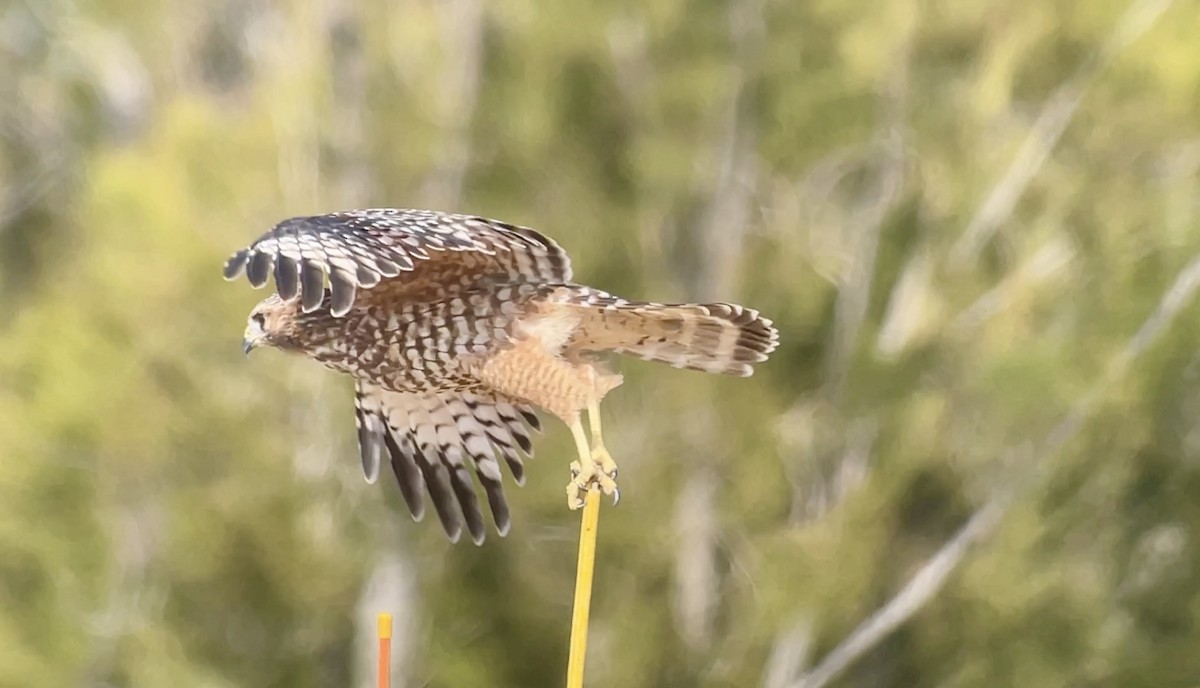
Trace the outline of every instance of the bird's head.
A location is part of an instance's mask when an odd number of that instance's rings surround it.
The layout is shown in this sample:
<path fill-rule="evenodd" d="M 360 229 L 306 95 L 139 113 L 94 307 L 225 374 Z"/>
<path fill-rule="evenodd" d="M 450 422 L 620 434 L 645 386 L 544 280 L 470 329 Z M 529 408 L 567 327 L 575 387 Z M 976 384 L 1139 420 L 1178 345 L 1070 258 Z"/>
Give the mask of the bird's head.
<path fill-rule="evenodd" d="M 298 324 L 297 317 L 300 313 L 298 298 L 286 301 L 280 298 L 278 294 L 272 294 L 254 307 L 249 316 L 243 339 L 243 352 L 248 355 L 252 350 L 264 345 L 287 349 L 292 348 Z"/>

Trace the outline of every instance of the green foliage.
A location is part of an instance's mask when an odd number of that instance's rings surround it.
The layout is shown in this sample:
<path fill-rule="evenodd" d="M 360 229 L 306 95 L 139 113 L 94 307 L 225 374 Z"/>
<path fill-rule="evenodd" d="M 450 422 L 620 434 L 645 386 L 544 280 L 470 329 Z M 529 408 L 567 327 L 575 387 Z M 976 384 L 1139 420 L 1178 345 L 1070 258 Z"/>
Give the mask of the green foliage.
<path fill-rule="evenodd" d="M 0 126 L 0 458 L 0 686 L 369 686 L 371 588 L 385 552 L 415 577 L 403 596 L 400 685 L 556 686 L 564 674 L 578 520 L 561 499 L 572 442 L 551 419 L 524 489 L 510 488 L 515 532 L 480 549 L 446 543 L 435 523 L 409 524 L 392 484 L 360 484 L 346 379 L 274 352 L 243 359 L 238 344 L 246 313 L 260 295 L 219 280 L 225 255 L 283 217 L 350 206 L 443 204 L 544 229 L 573 253 L 578 279 L 634 298 L 719 298 L 755 306 L 781 328 L 781 349 L 751 380 L 723 380 L 625 361 L 626 384 L 606 402 L 606 435 L 621 468 L 623 503 L 603 512 L 589 685 L 771 685 L 769 665 L 788 652 L 798 655 L 793 681 L 890 599 L 992 494 L 1026 483 L 998 531 L 975 547 L 938 596 L 840 678 L 843 685 L 1167 685 L 1200 678 L 1200 507 L 1198 309 L 1189 305 L 1164 336 L 1098 397 L 1082 433 L 1048 454 L 1043 439 L 1090 392 L 1200 247 L 1199 54 L 1195 49 L 1195 1 L 1177 1 L 1138 39 L 1116 40 L 1139 20 L 1116 3 L 798 2 L 454 2 L 267 4 L 64 0 L 4 7 Z M 963 235 L 1027 143 L 1043 109 L 1068 99 L 1079 88 L 1079 106 L 996 225 L 973 252 L 962 250 Z"/>

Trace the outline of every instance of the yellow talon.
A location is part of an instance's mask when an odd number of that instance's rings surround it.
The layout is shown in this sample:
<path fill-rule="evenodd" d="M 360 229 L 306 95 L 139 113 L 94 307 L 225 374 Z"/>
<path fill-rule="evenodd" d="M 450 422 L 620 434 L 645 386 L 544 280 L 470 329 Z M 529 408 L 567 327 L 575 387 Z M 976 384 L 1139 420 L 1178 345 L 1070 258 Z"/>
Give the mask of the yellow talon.
<path fill-rule="evenodd" d="M 578 417 L 568 423 L 580 458 L 570 464 L 571 479 L 566 488 L 569 509 L 575 510 L 584 506 L 586 497 L 592 486 L 597 487 L 603 494 L 611 496 L 615 505 L 619 501 L 620 495 L 616 482 L 617 465 L 601 442 L 599 409 L 594 405 L 588 408 L 592 434 L 592 447 L 590 448 Z"/>
<path fill-rule="evenodd" d="M 614 505 L 618 502 L 620 497 L 619 490 L 616 483 L 617 471 L 617 466 L 608 452 L 602 445 L 597 444 L 592 450 L 591 458 L 596 481 L 602 492 L 606 495 L 612 496 Z"/>
<path fill-rule="evenodd" d="M 584 507 L 586 494 L 591 484 L 595 482 L 598 475 L 594 464 L 590 461 L 581 462 L 575 460 L 569 465 L 572 478 L 566 487 L 568 506 L 572 511 Z"/>

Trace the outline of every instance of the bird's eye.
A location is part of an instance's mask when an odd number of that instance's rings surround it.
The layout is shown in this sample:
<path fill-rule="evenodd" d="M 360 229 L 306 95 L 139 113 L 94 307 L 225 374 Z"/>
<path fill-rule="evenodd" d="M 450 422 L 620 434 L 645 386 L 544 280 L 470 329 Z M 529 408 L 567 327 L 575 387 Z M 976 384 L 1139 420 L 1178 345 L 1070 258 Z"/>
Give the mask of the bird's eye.
<path fill-rule="evenodd" d="M 257 313 L 252 316 L 252 320 L 261 328 L 265 328 L 265 319 L 263 313 Z"/>

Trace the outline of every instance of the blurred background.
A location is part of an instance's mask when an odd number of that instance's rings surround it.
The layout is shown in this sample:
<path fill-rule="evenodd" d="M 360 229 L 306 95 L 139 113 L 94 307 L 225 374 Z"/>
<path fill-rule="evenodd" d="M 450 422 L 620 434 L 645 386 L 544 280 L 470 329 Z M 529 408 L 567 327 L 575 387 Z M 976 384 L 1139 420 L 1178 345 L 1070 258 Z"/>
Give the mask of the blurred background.
<path fill-rule="evenodd" d="M 515 527 L 509 538 L 450 545 L 435 522 L 411 523 L 393 483 L 365 486 L 357 463 L 349 379 L 274 351 L 244 359 L 239 344 L 248 309 L 264 294 L 220 279 L 223 259 L 284 217 L 362 206 L 428 207 L 482 214 L 543 229 L 573 254 L 578 280 L 633 298 L 739 301 L 776 320 L 783 345 L 753 378 L 734 381 L 625 361 L 626 384 L 606 401 L 606 438 L 622 470 L 623 502 L 603 512 L 588 681 L 591 686 L 1168 686 L 1200 681 L 1200 305 L 1200 44 L 1196 0 L 953 2 L 949 0 L 484 1 L 6 0 L 0 11 L 0 686 L 372 686 L 376 611 L 396 614 L 396 686 L 556 686 L 563 682 L 579 515 L 564 508 L 570 434 L 549 419 L 524 489 L 510 488 Z"/>

